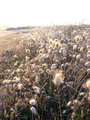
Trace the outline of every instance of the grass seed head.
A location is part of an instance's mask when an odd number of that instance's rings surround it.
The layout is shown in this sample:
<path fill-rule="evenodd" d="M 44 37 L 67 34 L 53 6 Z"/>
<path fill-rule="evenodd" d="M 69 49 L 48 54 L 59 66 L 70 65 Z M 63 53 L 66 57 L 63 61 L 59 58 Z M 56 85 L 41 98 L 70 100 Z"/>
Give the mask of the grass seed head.
<path fill-rule="evenodd" d="M 62 83 L 64 82 L 64 76 L 61 70 L 57 70 L 57 71 L 54 76 L 53 83 L 57 86 L 58 86 Z"/>
<path fill-rule="evenodd" d="M 17 89 L 20 90 L 23 88 L 23 84 L 19 83 L 18 82 Z"/>
<path fill-rule="evenodd" d="M 86 83 L 87 88 L 90 90 L 90 79 L 88 79 Z"/>
<path fill-rule="evenodd" d="M 30 50 L 28 49 L 24 50 L 27 52 L 25 53 L 30 53 Z"/>
<path fill-rule="evenodd" d="M 37 111 L 35 107 L 31 107 L 30 109 L 33 114 L 37 115 Z"/>
<path fill-rule="evenodd" d="M 29 101 L 30 105 L 35 106 L 36 104 L 36 103 L 35 99 L 32 99 Z"/>

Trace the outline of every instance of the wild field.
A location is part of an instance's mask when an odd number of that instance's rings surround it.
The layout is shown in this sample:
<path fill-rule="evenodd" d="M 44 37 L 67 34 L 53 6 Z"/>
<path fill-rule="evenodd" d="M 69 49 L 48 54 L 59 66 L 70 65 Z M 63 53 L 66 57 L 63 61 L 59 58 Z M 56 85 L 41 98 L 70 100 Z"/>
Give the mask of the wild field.
<path fill-rule="evenodd" d="M 35 27 L 34 29 L 0 37 L 0 94 L 0 119 L 3 120 L 89 120 L 90 118 L 90 25 L 80 25 L 78 26 L 63 26 L 41 27 Z"/>

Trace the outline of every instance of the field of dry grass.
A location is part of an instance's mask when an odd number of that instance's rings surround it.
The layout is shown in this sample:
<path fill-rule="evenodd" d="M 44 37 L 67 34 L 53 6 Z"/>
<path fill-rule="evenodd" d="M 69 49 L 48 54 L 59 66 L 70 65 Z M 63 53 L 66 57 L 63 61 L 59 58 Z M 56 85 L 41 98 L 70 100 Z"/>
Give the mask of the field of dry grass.
<path fill-rule="evenodd" d="M 79 26 L 64 26 L 42 27 L 37 27 L 31 30 L 7 35 L 0 37 L 0 49 L 1 53 L 0 68 L 0 85 L 2 92 L 0 96 L 0 106 L 1 120 L 89 120 L 90 112 L 90 54 L 90 26 L 84 25 Z"/>
<path fill-rule="evenodd" d="M 19 42 L 20 40 L 19 41 L 19 36 L 18 35 L 13 33 L 14 32 L 10 32 L 7 36 L 7 33 L 3 33 L 3 35 L 0 35 L 0 51 L 6 50 L 16 46 Z"/>

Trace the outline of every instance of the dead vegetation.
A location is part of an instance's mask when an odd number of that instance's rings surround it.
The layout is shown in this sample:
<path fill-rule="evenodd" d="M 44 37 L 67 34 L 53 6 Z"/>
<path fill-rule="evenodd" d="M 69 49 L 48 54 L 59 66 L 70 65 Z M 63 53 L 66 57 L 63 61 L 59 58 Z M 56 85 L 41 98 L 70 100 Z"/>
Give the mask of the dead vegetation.
<path fill-rule="evenodd" d="M 89 109 L 90 103 L 90 51 L 89 26 L 81 26 L 64 26 L 42 27 L 37 27 L 31 31 L 23 32 L 16 34 L 3 38 L 6 42 L 5 46 L 3 41 L 0 49 L 3 50 L 2 55 L 2 59 L 0 62 L 0 82 L 3 96 L 2 101 L 2 112 L 1 119 L 4 120 L 43 120 L 89 120 L 90 112 L 90 107 Z M 6 45 L 12 46 L 11 49 L 6 50 Z"/>

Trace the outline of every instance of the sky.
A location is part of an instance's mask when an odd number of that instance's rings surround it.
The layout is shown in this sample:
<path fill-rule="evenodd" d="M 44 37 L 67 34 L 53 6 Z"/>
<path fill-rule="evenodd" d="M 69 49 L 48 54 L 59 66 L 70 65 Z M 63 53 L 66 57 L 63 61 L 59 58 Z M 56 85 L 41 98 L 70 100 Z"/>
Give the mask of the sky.
<path fill-rule="evenodd" d="M 13 27 L 22 26 L 43 26 L 56 25 L 60 25 L 77 24 L 90 24 L 90 0 L 0 0 L 0 27 L 5 26 Z"/>

